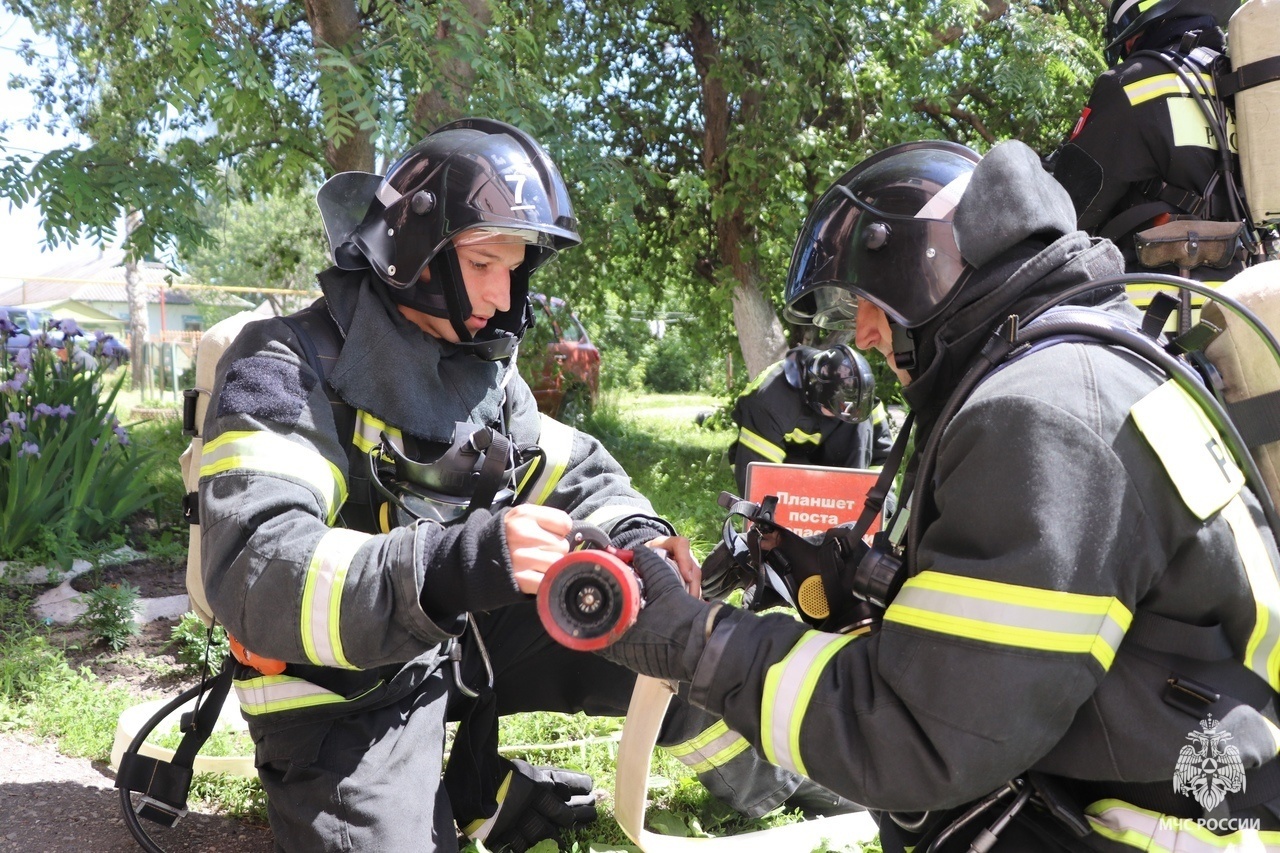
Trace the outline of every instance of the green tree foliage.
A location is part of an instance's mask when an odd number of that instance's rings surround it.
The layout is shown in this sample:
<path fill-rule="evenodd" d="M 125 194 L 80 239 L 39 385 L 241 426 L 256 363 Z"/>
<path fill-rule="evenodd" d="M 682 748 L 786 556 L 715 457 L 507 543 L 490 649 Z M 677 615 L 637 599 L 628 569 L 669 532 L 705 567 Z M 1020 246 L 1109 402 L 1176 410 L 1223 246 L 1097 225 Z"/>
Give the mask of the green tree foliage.
<path fill-rule="evenodd" d="M 796 336 L 776 320 L 791 247 L 808 206 L 836 175 L 876 149 L 906 139 L 947 138 L 984 148 L 996 140 L 1017 136 L 1048 154 L 1076 115 L 1101 64 L 1097 49 L 1103 6 L 1095 0 L 579 0 L 309 0 L 0 0 L 58 41 L 58 57 L 34 62 L 23 84 L 37 94 L 46 122 L 87 135 L 92 145 L 55 152 L 35 163 L 12 153 L 0 163 L 0 194 L 25 203 L 39 193 L 51 240 L 108 234 L 122 211 L 145 210 L 145 222 L 129 239 L 134 250 L 147 255 L 170 239 L 199 247 L 218 236 L 199 215 L 204 200 L 228 194 L 227 169 L 247 196 L 299 188 L 341 168 L 373 169 L 444 119 L 471 112 L 493 115 L 521 125 L 545 142 L 569 179 L 586 241 L 558 266 L 557 286 L 584 313 L 624 317 L 656 307 L 695 313 L 707 343 L 736 343 L 751 373 L 772 362 Z"/>
<path fill-rule="evenodd" d="M 206 224 L 216 243 L 196 248 L 185 256 L 187 273 L 202 286 L 244 288 L 249 292 L 261 289 L 279 313 L 295 310 L 312 301 L 317 287 L 314 275 L 328 265 L 327 245 L 314 201 L 314 188 L 263 194 L 257 198 L 215 202 L 204 212 Z M 210 325 L 235 310 L 219 304 L 218 292 L 195 291 L 195 296 L 208 307 Z M 271 292 L 278 289 L 299 291 L 298 297 Z"/>

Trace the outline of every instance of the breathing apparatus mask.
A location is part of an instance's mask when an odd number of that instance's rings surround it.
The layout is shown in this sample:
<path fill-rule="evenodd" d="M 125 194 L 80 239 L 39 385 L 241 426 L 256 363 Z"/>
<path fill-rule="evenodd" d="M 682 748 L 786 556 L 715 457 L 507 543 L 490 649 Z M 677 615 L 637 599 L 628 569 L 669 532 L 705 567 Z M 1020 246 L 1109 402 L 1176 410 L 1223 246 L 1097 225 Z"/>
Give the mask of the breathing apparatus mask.
<path fill-rule="evenodd" d="M 904 561 L 900 550 L 883 530 L 872 535 L 870 544 L 865 540 L 872 523 L 880 517 L 907 445 L 913 419 L 909 414 L 856 523 L 830 528 L 819 536 L 804 537 L 776 522 L 777 496 L 767 496 L 758 504 L 723 491 L 718 502 L 728 513 L 722 529 L 723 545 L 739 574 L 746 577 L 751 585 L 743 606 L 758 612 L 785 602 L 794 607 L 803 621 L 818 630 L 833 633 L 862 633 L 874 629 L 905 579 Z M 750 525 L 740 531 L 734 521 L 739 518 Z"/>
<path fill-rule="evenodd" d="M 389 167 L 386 177 L 351 171 L 334 176 L 321 187 L 317 197 L 335 265 L 346 270 L 372 269 L 395 303 L 449 320 L 463 350 L 488 361 L 512 358 L 533 316 L 528 296 L 530 274 L 563 249 L 578 245 L 580 239 L 566 187 L 556 166 L 534 138 L 512 126 L 495 120 L 474 118 L 453 122 L 433 132 Z M 483 240 L 517 242 L 526 248 L 522 264 L 511 272 L 510 308 L 491 317 L 483 330 L 474 336 L 465 326 L 472 312 L 456 247 Z"/>
<path fill-rule="evenodd" d="M 436 445 L 423 462 L 410 459 L 396 441 L 384 432 L 380 444 L 369 453 L 369 476 L 374 492 L 386 500 L 376 500 L 378 526 L 384 531 L 409 525 L 421 520 L 446 526 L 462 520 L 476 509 L 497 510 L 514 504 L 515 492 L 511 487 L 514 462 L 511 441 L 495 429 L 467 423 L 457 423 L 452 443 Z"/>

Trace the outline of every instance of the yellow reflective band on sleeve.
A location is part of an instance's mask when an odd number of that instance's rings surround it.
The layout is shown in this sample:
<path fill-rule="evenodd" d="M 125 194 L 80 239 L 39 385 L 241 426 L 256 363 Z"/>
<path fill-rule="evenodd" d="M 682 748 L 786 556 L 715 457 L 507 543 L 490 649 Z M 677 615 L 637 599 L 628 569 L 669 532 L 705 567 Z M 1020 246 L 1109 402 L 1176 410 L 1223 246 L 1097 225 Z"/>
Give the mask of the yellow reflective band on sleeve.
<path fill-rule="evenodd" d="M 1244 483 L 1243 475 L 1232 459 L 1223 441 L 1198 404 L 1171 378 L 1139 401 L 1130 409 L 1134 422 L 1163 464 L 1184 503 L 1197 518 L 1205 520 L 1223 508 L 1240 490 Z"/>
<path fill-rule="evenodd" d="M 885 408 L 882 403 L 877 403 L 874 407 L 871 413 L 870 419 L 873 424 L 878 424 L 884 422 L 888 416 Z"/>
<path fill-rule="evenodd" d="M 1133 616 L 1116 597 L 1060 592 L 926 571 L 907 580 L 885 614 L 884 623 L 896 623 L 943 634 L 1005 646 L 1054 652 L 1089 654 L 1108 670 Z"/>
<path fill-rule="evenodd" d="M 381 444 L 381 433 L 386 432 L 393 445 L 402 452 L 404 450 L 402 433 L 399 428 L 388 426 L 385 422 L 362 410 L 357 410 L 352 442 L 357 449 L 364 453 L 368 453 Z"/>
<path fill-rule="evenodd" d="M 783 659 L 769 668 L 765 680 L 762 702 L 761 734 L 763 751 L 770 762 L 802 774 L 808 775 L 800 753 L 800 734 L 802 722 L 822 671 L 839 650 L 856 638 L 851 636 L 807 631 Z"/>
<path fill-rule="evenodd" d="M 1148 308 L 1156 292 L 1164 292 L 1174 294 L 1176 290 L 1167 286 L 1153 283 L 1134 282 L 1125 285 L 1126 294 L 1134 305 L 1143 309 Z M 1199 293 L 1190 293 L 1192 308 L 1201 308 L 1208 299 Z M 1221 286 L 1222 282 L 1212 281 L 1201 281 L 1200 284 L 1210 287 L 1216 288 Z M 1170 329 L 1176 327 L 1176 314 L 1171 317 L 1166 329 Z"/>
<path fill-rule="evenodd" d="M 784 441 L 796 444 L 801 444 L 810 443 L 816 445 L 820 445 L 822 441 L 822 435 L 819 433 L 808 433 L 796 428 L 784 436 Z"/>
<path fill-rule="evenodd" d="M 365 693 L 349 699 L 303 679 L 286 675 L 275 675 L 232 681 L 245 714 L 258 715 L 355 702 L 382 685 L 381 681 Z"/>
<path fill-rule="evenodd" d="M 1255 600 L 1255 623 L 1246 646 L 1244 664 L 1276 690 L 1280 690 L 1280 581 L 1262 536 L 1241 496 L 1237 495 L 1222 509 L 1222 515 L 1231 529 Z"/>
<path fill-rule="evenodd" d="M 741 427 L 739 432 L 738 441 L 743 446 L 774 463 L 782 463 L 785 459 L 786 454 L 783 448 L 771 443 L 745 427 Z"/>
<path fill-rule="evenodd" d="M 694 738 L 682 743 L 668 748 L 669 752 L 696 773 L 703 773 L 722 766 L 749 748 L 749 744 L 742 736 L 728 728 L 726 723 L 719 721 Z"/>
<path fill-rule="evenodd" d="M 1190 91 L 1179 75 L 1172 73 L 1155 75 L 1127 85 L 1123 88 L 1132 107 L 1161 97 L 1185 95 L 1190 97 Z M 1195 74 L 1188 74 L 1199 92 L 1211 97 L 1216 95 L 1216 88 L 1212 81 Z"/>
<path fill-rule="evenodd" d="M 1222 835 L 1215 834 L 1195 820 L 1177 818 L 1137 807 L 1116 799 L 1106 799 L 1088 805 L 1084 812 L 1094 832 L 1119 844 L 1154 853 L 1222 853 L 1226 851 L 1249 851 L 1253 853 L 1280 853 L 1280 832 L 1251 829 L 1241 829 Z"/>
<path fill-rule="evenodd" d="M 310 662 L 317 665 L 356 669 L 346 658 L 342 647 L 340 618 L 341 602 L 348 569 L 357 550 L 373 537 L 369 534 L 342 528 L 328 530 L 319 541 L 312 555 L 304 584 L 301 614 L 301 633 L 304 650 Z"/>
<path fill-rule="evenodd" d="M 326 523 L 332 524 L 347 495 L 347 485 L 338 467 L 313 450 L 267 431 L 232 431 L 220 435 L 204 445 L 200 473 L 201 479 L 226 472 L 239 471 L 263 473 L 301 481 L 313 487 L 320 495 Z"/>
<path fill-rule="evenodd" d="M 517 494 L 529 494 L 528 502 L 543 505 L 552 493 L 567 469 L 571 456 L 576 430 L 541 413 L 541 428 L 538 444 L 546 457 L 532 465 L 517 489 Z"/>
<path fill-rule="evenodd" d="M 499 807 L 490 818 L 479 818 L 469 823 L 462 831 L 470 838 L 482 841 L 486 841 L 501 812 L 501 806 L 508 794 L 514 771 L 509 771 L 497 791 L 495 799 Z"/>

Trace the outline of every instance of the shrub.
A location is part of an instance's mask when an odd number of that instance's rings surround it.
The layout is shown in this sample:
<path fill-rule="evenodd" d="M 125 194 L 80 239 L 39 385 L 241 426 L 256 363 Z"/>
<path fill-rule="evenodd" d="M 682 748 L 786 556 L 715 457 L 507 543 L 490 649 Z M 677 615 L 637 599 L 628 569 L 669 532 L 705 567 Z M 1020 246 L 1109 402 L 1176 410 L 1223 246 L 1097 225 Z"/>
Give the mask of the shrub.
<path fill-rule="evenodd" d="M 92 543 L 118 530 L 124 520 L 153 500 L 156 492 L 148 483 L 150 455 L 130 449 L 128 433 L 111 411 L 124 376 L 108 381 L 108 373 L 123 356 L 123 349 L 111 336 L 86 337 L 71 320 L 58 321 L 45 331 L 20 335 L 6 312 L 0 310 L 0 557 L 53 557 L 66 566 L 77 543 Z"/>
<path fill-rule="evenodd" d="M 134 619 L 134 609 L 140 595 L 140 589 L 127 583 L 103 585 L 86 594 L 88 600 L 87 609 L 77 620 L 98 640 L 103 642 L 114 651 L 120 651 L 126 646 L 130 638 L 140 633 L 140 628 Z"/>
<path fill-rule="evenodd" d="M 230 652 L 229 642 L 224 628 L 220 625 L 209 627 L 192 611 L 184 614 L 178 624 L 172 629 L 169 646 L 174 650 L 174 655 L 187 671 L 192 674 L 200 674 L 207 665 L 211 674 L 219 672 L 223 661 Z"/>

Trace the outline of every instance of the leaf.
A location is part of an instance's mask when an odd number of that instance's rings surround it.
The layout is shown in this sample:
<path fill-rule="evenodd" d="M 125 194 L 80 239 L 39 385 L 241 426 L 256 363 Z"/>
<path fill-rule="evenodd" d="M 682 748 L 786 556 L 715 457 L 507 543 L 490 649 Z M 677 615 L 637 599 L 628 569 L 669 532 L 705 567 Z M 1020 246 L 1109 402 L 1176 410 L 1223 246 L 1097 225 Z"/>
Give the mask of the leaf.
<path fill-rule="evenodd" d="M 680 817 L 672 812 L 663 810 L 649 813 L 648 821 L 653 831 L 665 835 L 680 837 L 689 837 L 688 827 Z"/>

